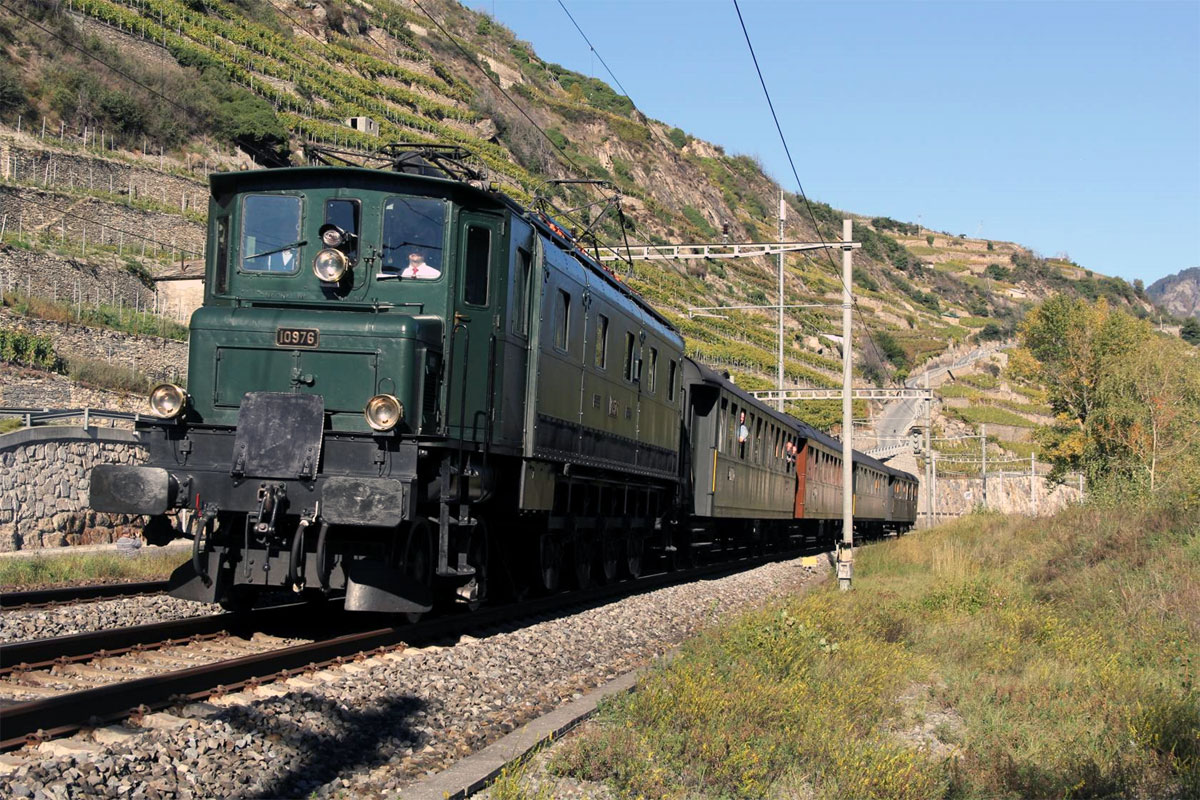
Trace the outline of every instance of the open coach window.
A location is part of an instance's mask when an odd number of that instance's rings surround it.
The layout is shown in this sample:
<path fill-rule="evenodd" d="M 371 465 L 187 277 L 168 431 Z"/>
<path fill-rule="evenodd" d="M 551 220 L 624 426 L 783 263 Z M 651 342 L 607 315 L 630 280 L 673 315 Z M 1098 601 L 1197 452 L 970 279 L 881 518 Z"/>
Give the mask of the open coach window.
<path fill-rule="evenodd" d="M 384 204 L 381 271 L 375 278 L 390 278 L 432 280 L 441 277 L 443 266 L 443 248 L 446 208 L 443 201 L 431 198 L 391 197 Z"/>
<path fill-rule="evenodd" d="M 302 208 L 302 200 L 299 196 L 277 195 L 248 195 L 243 199 L 242 214 L 242 235 L 240 251 L 241 270 L 253 272 L 296 272 L 299 264 L 299 247 L 305 243 L 300 239 Z"/>

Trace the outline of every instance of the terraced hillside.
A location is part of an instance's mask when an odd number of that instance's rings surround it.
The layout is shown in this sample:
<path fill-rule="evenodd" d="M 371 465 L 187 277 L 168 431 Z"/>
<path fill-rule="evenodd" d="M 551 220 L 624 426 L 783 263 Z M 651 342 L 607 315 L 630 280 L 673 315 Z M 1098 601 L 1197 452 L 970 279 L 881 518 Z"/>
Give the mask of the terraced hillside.
<path fill-rule="evenodd" d="M 62 281 L 21 287 L 9 270 L 5 288 L 79 299 L 90 270 L 108 269 L 104 288 L 112 305 L 164 310 L 146 278 L 193 264 L 203 248 L 204 178 L 213 170 L 302 162 L 305 142 L 370 151 L 391 140 L 457 142 L 472 150 L 504 189 L 526 202 L 543 195 L 560 207 L 580 208 L 601 199 L 591 187 L 546 185 L 548 178 L 591 178 L 608 181 L 622 194 L 623 218 L 586 208 L 566 221 L 578 230 L 589 226 L 602 243 L 668 243 L 730 241 L 774 241 L 779 189 L 751 156 L 734 155 L 644 114 L 606 84 L 545 61 L 501 25 L 450 0 L 326 0 L 66 0 L 62 3 L 28 2 L 0 13 L 0 165 L 0 213 L 8 218 L 0 251 L 45 259 Z M 1139 290 L 1064 260 L 1043 259 L 1019 245 L 970 239 L 883 218 L 861 217 L 814 201 L 811 214 L 800 199 L 786 192 L 789 240 L 838 239 L 843 217 L 850 217 L 863 248 L 856 256 L 858 379 L 882 384 L 900 380 L 931 358 L 963 343 L 1007 338 L 1028 306 L 1054 290 L 1104 297 L 1144 315 L 1148 306 Z M 635 262 L 626 277 L 685 332 L 692 356 L 733 373 L 744 387 L 767 388 L 775 381 L 774 311 L 731 312 L 718 317 L 688 315 L 689 307 L 777 303 L 775 259 Z M 791 384 L 832 387 L 840 374 L 838 309 L 788 309 L 784 368 Z M 787 257 L 785 304 L 840 303 L 840 280 L 830 261 L 820 255 Z M 790 409 L 827 428 L 839 417 L 833 404 Z M 358 116 L 378 123 L 378 135 L 348 126 Z"/>

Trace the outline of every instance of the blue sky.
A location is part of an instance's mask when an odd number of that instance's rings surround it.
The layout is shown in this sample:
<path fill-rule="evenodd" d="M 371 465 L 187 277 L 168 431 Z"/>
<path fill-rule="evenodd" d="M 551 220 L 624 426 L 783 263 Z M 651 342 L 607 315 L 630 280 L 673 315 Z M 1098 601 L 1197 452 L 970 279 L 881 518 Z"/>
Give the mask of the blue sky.
<path fill-rule="evenodd" d="M 940 230 L 1019 242 L 1047 255 L 1065 253 L 1086 268 L 1147 282 L 1200 263 L 1200 0 L 1175 2 L 821 2 L 738 0 L 804 188 L 811 197 L 857 213 L 890 216 Z M 771 175 L 792 191 L 796 189 L 730 0 L 562 0 L 642 112 L 740 154 L 758 155 Z M 556 0 L 469 0 L 468 6 L 492 14 L 546 59 L 609 81 Z"/>

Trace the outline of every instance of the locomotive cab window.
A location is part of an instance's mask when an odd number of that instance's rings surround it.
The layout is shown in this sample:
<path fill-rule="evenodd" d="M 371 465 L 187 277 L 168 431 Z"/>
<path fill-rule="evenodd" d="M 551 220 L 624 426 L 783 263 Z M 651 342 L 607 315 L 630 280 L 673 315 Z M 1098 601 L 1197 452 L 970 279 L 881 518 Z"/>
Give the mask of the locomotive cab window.
<path fill-rule="evenodd" d="M 325 225 L 336 225 L 339 230 L 348 235 L 340 248 L 350 262 L 354 263 L 358 256 L 358 249 L 360 206 L 359 201 L 350 199 L 328 199 L 325 205 Z"/>
<path fill-rule="evenodd" d="M 564 351 L 568 350 L 569 340 L 570 308 L 571 298 L 569 292 L 558 290 L 554 312 L 554 344 L 557 349 Z"/>
<path fill-rule="evenodd" d="M 299 267 L 299 248 L 305 243 L 301 238 L 302 198 L 297 196 L 281 195 L 248 195 L 242 201 L 242 234 L 240 246 L 240 267 L 245 272 L 297 273 Z"/>
<path fill-rule="evenodd" d="M 433 280 L 441 277 L 443 266 L 443 244 L 446 212 L 444 202 L 436 199 L 413 197 L 389 197 L 384 205 L 383 216 L 381 269 L 376 279 L 406 279 Z"/>
<path fill-rule="evenodd" d="M 486 305 L 488 300 L 490 252 L 491 252 L 491 230 L 485 227 L 469 225 L 466 234 L 466 249 L 463 292 L 463 299 L 465 303 L 479 306 Z"/>
<path fill-rule="evenodd" d="M 522 336 L 527 336 L 529 331 L 530 308 L 529 310 L 530 284 L 532 273 L 532 258 L 531 253 L 523 249 L 518 249 L 518 261 L 513 280 L 513 333 Z"/>

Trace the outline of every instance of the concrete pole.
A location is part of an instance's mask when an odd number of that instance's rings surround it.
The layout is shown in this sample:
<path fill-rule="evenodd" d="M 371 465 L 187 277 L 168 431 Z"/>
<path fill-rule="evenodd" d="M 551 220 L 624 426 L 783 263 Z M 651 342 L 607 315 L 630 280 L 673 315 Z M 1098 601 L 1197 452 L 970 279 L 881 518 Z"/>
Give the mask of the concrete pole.
<path fill-rule="evenodd" d="M 1037 516 L 1037 503 L 1035 487 L 1036 467 L 1035 454 L 1031 451 L 1030 462 L 1030 499 L 1032 516 Z"/>
<path fill-rule="evenodd" d="M 931 436 L 932 426 L 932 395 L 928 394 L 926 400 L 925 448 L 924 447 L 925 458 L 926 528 L 932 527 L 932 471 L 931 467 L 932 449 L 932 440 Z M 929 379 L 929 372 L 927 368 L 924 374 L 924 388 L 928 393 L 930 388 Z"/>
<path fill-rule="evenodd" d="M 852 250 L 849 244 L 852 240 L 852 221 L 846 218 L 843 222 L 842 280 L 843 284 L 842 313 L 843 355 L 842 438 L 843 537 L 838 553 L 838 571 L 839 589 L 847 592 L 852 586 L 853 557 L 853 504 L 854 496 L 853 473 L 852 370 L 852 299 L 851 295 L 852 265 Z"/>
<path fill-rule="evenodd" d="M 936 496 L 937 488 L 937 477 L 936 454 L 931 452 L 932 479 L 931 482 L 931 492 L 933 501 L 932 512 L 933 524 L 936 525 L 937 521 L 938 512 Z"/>
<path fill-rule="evenodd" d="M 988 508 L 987 483 L 987 451 L 986 424 L 981 423 L 980 431 L 981 447 L 982 494 L 982 503 L 985 510 Z"/>
<path fill-rule="evenodd" d="M 782 393 L 784 389 L 784 255 L 782 249 L 778 256 L 778 358 L 778 390 Z M 784 241 L 784 226 L 786 215 L 783 190 L 779 191 L 779 242 Z M 784 409 L 785 403 L 781 395 L 777 403 L 777 408 L 781 413 Z"/>

